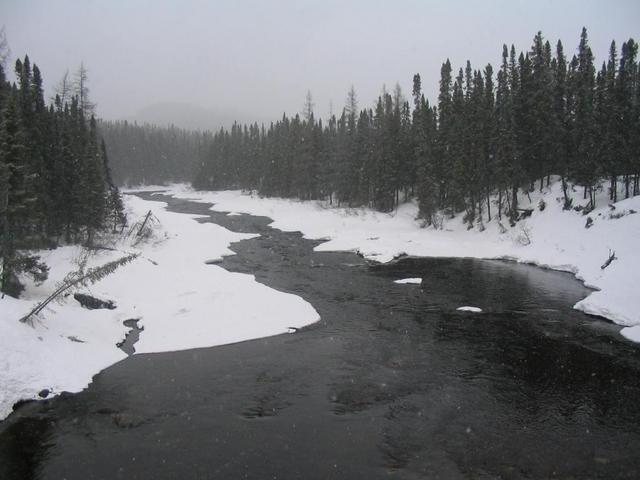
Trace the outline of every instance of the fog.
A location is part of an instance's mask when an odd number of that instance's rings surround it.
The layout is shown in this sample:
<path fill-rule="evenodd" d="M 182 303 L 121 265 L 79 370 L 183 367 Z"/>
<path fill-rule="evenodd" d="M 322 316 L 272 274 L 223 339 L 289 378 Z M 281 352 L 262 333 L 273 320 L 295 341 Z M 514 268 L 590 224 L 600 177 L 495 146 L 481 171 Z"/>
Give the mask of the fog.
<path fill-rule="evenodd" d="M 361 107 L 371 105 L 385 84 L 392 89 L 397 81 L 409 95 L 413 73 L 421 73 L 426 96 L 435 100 L 441 63 L 448 57 L 456 70 L 469 58 L 475 68 L 482 68 L 489 62 L 498 67 L 503 43 L 514 44 L 518 50 L 528 50 L 538 29 L 553 44 L 560 38 L 569 57 L 576 50 L 582 25 L 587 27 L 598 66 L 606 57 L 610 41 L 615 38 L 619 45 L 630 36 L 640 40 L 640 2 L 632 0 L 605 1 L 583 0 L 547 1 L 456 1 L 406 0 L 384 1 L 277 1 L 59 0 L 0 0 L 0 26 L 4 24 L 13 59 L 27 53 L 44 73 L 48 95 L 67 69 L 73 71 L 82 61 L 88 69 L 91 95 L 102 118 L 151 120 L 161 123 L 171 120 L 186 127 L 213 128 L 232 119 L 265 121 L 302 110 L 307 90 L 311 90 L 318 116 L 341 112 L 348 89 L 354 84 Z"/>

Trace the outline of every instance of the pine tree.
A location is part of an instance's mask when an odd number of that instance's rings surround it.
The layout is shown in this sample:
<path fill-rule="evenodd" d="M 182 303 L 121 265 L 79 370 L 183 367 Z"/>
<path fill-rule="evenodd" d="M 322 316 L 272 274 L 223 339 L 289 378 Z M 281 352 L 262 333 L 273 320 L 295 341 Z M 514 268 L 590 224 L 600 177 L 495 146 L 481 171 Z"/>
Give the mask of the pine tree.
<path fill-rule="evenodd" d="M 104 140 L 101 140 L 100 151 L 103 164 L 103 168 L 106 190 L 107 188 L 105 207 L 106 213 L 105 220 L 111 228 L 113 233 L 116 233 L 118 226 L 122 226 L 126 224 L 126 219 L 123 202 L 118 188 L 113 181 L 109 164 L 106 146 Z"/>
<path fill-rule="evenodd" d="M 571 206 L 571 200 L 568 194 L 568 188 L 567 181 L 569 176 L 570 166 L 571 144 L 569 140 L 569 132 L 570 110 L 569 106 L 571 102 L 569 98 L 567 82 L 568 80 L 567 64 L 562 43 L 558 41 L 556 47 L 556 54 L 553 65 L 553 101 L 555 133 L 552 142 L 552 147 L 556 154 L 556 159 L 557 171 L 561 177 L 564 200 L 564 209 L 569 209 Z"/>
<path fill-rule="evenodd" d="M 575 71 L 575 78 L 573 83 L 575 103 L 573 134 L 575 158 L 574 162 L 574 177 L 578 184 L 582 185 L 585 190 L 585 197 L 589 195 L 589 209 L 595 208 L 595 185 L 600 174 L 599 165 L 595 156 L 596 150 L 595 146 L 596 128 L 594 107 L 595 69 L 593 63 L 593 55 L 589 46 L 586 28 L 583 28 L 577 58 L 577 67 Z"/>
<path fill-rule="evenodd" d="M 0 129 L 0 245 L 2 262 L 0 276 L 0 292 L 18 297 L 24 288 L 17 277 L 21 271 L 42 270 L 37 258 L 20 253 L 19 249 L 33 246 L 34 220 L 33 216 L 35 199 L 31 196 L 32 188 L 30 188 L 31 176 L 28 170 L 27 157 L 27 150 L 24 143 L 24 128 L 20 120 L 18 106 L 20 102 L 18 90 L 14 90 L 3 113 Z"/>
<path fill-rule="evenodd" d="M 614 102 L 619 121 L 617 126 L 618 130 L 616 153 L 621 162 L 620 169 L 624 179 L 625 191 L 625 198 L 629 198 L 631 194 L 632 179 L 635 173 L 634 191 L 636 195 L 639 169 L 638 160 L 637 140 L 638 134 L 637 115 L 638 103 L 637 86 L 638 67 L 636 58 L 638 49 L 638 45 L 632 38 L 622 44 L 622 54 L 620 60 L 617 89 Z"/>
<path fill-rule="evenodd" d="M 617 202 L 617 174 L 621 170 L 620 166 L 621 156 L 620 147 L 622 143 L 620 135 L 623 129 L 620 108 L 617 101 L 618 61 L 616 44 L 613 40 L 610 45 L 608 62 L 604 63 L 598 76 L 596 85 L 597 91 L 597 131 L 600 136 L 599 150 L 602 161 L 603 173 L 607 174 L 610 180 L 609 197 L 612 202 Z"/>
<path fill-rule="evenodd" d="M 425 99 L 421 92 L 420 78 L 417 74 L 414 78 L 414 86 L 413 90 L 414 100 L 413 122 L 414 138 L 413 144 L 415 149 L 414 155 L 416 160 L 416 178 L 420 217 L 424 219 L 427 225 L 438 225 L 436 214 L 439 202 L 439 180 L 436 167 L 437 162 L 435 156 L 437 128 L 437 121 L 436 114 Z"/>
<path fill-rule="evenodd" d="M 439 163 L 439 170 L 435 175 L 442 180 L 440 192 L 439 206 L 443 207 L 447 204 L 449 195 L 451 188 L 450 183 L 453 158 L 453 153 L 451 148 L 453 132 L 452 131 L 453 124 L 452 103 L 452 70 L 449 58 L 442 64 L 441 71 L 441 76 L 439 85 L 438 108 L 438 133 L 436 147 L 436 156 L 440 159 Z"/>
<path fill-rule="evenodd" d="M 495 182 L 498 189 L 498 217 L 502 219 L 503 201 L 503 192 L 507 192 L 512 184 L 512 180 L 515 176 L 516 160 L 514 123 L 513 112 L 513 101 L 510 83 L 509 56 L 508 48 L 504 44 L 501 68 L 497 76 L 497 86 L 495 104 L 495 167 L 496 171 Z"/>
<path fill-rule="evenodd" d="M 84 201 L 84 222 L 87 232 L 87 244 L 92 245 L 95 232 L 103 228 L 103 222 L 105 218 L 106 194 L 105 190 L 106 184 L 104 176 L 104 162 L 98 144 L 96 118 L 92 116 L 90 120 L 89 134 L 84 156 L 85 170 L 86 170 L 85 179 L 86 184 L 85 193 L 86 197 Z"/>
<path fill-rule="evenodd" d="M 486 202 L 488 221 L 491 221 L 491 196 L 495 184 L 496 166 L 496 143 L 497 129 L 495 111 L 495 90 L 493 78 L 493 67 L 489 64 L 485 67 L 484 74 L 485 83 L 484 88 L 484 97 L 481 104 L 481 112 L 480 123 L 482 130 L 481 137 L 482 143 L 481 150 L 483 162 L 480 167 L 481 171 L 481 183 Z"/>
<path fill-rule="evenodd" d="M 364 108 L 360 113 L 359 119 L 357 123 L 357 133 L 355 142 L 356 146 L 357 169 L 358 175 L 357 182 L 358 190 L 357 205 L 370 205 L 373 201 L 373 178 L 374 172 L 373 168 L 375 160 L 375 149 L 373 119 L 373 112 Z"/>
<path fill-rule="evenodd" d="M 550 170 L 554 159 L 555 152 L 552 148 L 554 134 L 557 127 L 554 112 L 551 64 L 550 45 L 543 41 L 542 33 L 538 32 L 534 38 L 534 42 L 530 53 L 531 63 L 531 109 L 529 113 L 531 120 L 530 124 L 535 134 L 531 139 L 531 143 L 529 175 L 530 180 L 540 179 L 540 191 L 542 191 L 544 178 Z"/>
<path fill-rule="evenodd" d="M 304 106 L 303 111 L 303 117 L 305 121 L 309 122 L 313 116 L 314 108 L 315 104 L 314 104 L 312 95 L 309 89 L 306 94 Z"/>

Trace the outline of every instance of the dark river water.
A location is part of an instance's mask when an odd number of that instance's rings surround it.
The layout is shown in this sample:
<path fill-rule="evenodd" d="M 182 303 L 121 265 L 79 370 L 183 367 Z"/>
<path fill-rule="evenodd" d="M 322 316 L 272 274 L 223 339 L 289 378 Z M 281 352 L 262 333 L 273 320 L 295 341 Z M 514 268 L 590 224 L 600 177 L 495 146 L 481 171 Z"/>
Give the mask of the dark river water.
<path fill-rule="evenodd" d="M 314 241 L 267 227 L 269 219 L 245 215 L 228 217 L 208 210 L 208 205 L 146 195 L 169 202 L 173 211 L 208 214 L 211 220 L 235 231 L 261 233 L 262 237 L 233 244 L 236 255 L 223 260 L 224 269 L 255 274 L 258 281 L 277 289 L 302 296 L 316 308 L 323 320 L 296 333 L 225 346 L 169 353 L 134 355 L 96 375 L 88 390 L 24 405 L 0 425 L 0 479 L 399 479 L 640 478 L 640 349 L 618 335 L 618 327 L 575 311 L 570 307 L 589 292 L 570 275 L 501 261 L 405 258 L 389 265 L 374 265 L 351 253 L 313 253 Z M 393 279 L 423 276 L 423 285 L 397 285 Z M 462 304 L 482 307 L 480 315 L 455 311 Z"/>

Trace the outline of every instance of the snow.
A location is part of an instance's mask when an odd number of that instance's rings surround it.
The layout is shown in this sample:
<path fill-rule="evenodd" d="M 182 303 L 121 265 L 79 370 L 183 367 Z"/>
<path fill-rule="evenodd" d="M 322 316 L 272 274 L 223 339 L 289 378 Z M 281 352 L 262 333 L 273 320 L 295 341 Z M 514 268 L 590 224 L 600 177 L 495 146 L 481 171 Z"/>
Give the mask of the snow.
<path fill-rule="evenodd" d="M 458 311 L 470 312 L 474 313 L 478 313 L 482 312 L 482 309 L 478 307 L 472 306 L 462 306 L 455 309 Z"/>
<path fill-rule="evenodd" d="M 395 280 L 394 283 L 401 284 L 421 284 L 422 280 L 422 278 L 417 277 L 419 278 L 407 278 L 403 279 Z"/>
<path fill-rule="evenodd" d="M 626 338 L 632 341 L 640 343 L 640 325 L 635 325 L 637 326 L 627 327 L 623 328 L 620 333 Z"/>
<path fill-rule="evenodd" d="M 599 207 L 586 216 L 575 210 L 563 211 L 561 183 L 556 179 L 547 189 L 530 193 L 530 200 L 522 194 L 519 207 L 533 209 L 532 215 L 511 228 L 507 221 L 488 220 L 485 213 L 483 228 L 467 229 L 460 215 L 451 219 L 442 217 L 443 229 L 421 228 L 415 203 L 405 203 L 390 215 L 367 209 L 329 208 L 326 203 L 262 197 L 237 191 L 206 192 L 196 191 L 185 185 L 172 185 L 168 192 L 177 197 L 212 203 L 214 210 L 267 216 L 273 219 L 272 227 L 287 231 L 300 231 L 308 239 L 327 240 L 316 247 L 316 251 L 354 251 L 373 261 L 387 262 L 403 254 L 417 256 L 505 259 L 572 273 L 587 286 L 596 290 L 576 304 L 575 308 L 589 314 L 601 316 L 623 326 L 640 326 L 640 297 L 637 293 L 640 276 L 640 253 L 637 246 L 640 235 L 640 212 L 640 196 L 620 201 L 610 208 L 605 192 L 600 192 L 597 203 Z M 580 190 L 576 189 L 571 193 L 574 206 L 586 205 Z M 605 269 L 601 269 L 611 250 L 618 257 Z M 587 217 L 593 219 L 590 228 L 585 228 Z M 635 335 L 626 330 L 626 338 L 637 339 Z M 546 204 L 543 210 L 538 207 L 541 200 Z"/>
<path fill-rule="evenodd" d="M 204 263 L 234 254 L 229 248 L 229 244 L 257 235 L 232 232 L 215 224 L 196 222 L 198 216 L 166 212 L 166 203 L 146 201 L 126 194 L 125 201 L 131 219 L 141 219 L 150 209 L 160 222 L 152 241 L 135 246 L 131 239 L 117 243 L 115 251 L 101 250 L 89 259 L 87 266 L 98 266 L 132 252 L 140 253 L 140 257 L 89 288 L 85 293 L 116 302 L 116 310 L 86 310 L 70 297 L 64 304 L 51 303 L 31 325 L 17 321 L 40 301 L 48 296 L 67 273 L 77 269 L 74 263 L 82 251 L 78 246 L 68 246 L 40 253 L 51 269 L 49 279 L 39 287 L 30 283 L 20 300 L 6 296 L 0 300 L 0 419 L 7 416 L 16 400 L 34 398 L 40 390 L 47 389 L 57 394 L 63 391 L 77 392 L 86 387 L 97 372 L 127 357 L 116 345 L 123 340 L 129 329 L 122 322 L 135 317 L 144 329 L 134 347 L 137 353 L 164 352 L 225 344 L 289 332 L 319 320 L 319 316 L 312 306 L 297 296 L 277 291 L 259 283 L 250 275 L 229 272 L 218 266 Z"/>

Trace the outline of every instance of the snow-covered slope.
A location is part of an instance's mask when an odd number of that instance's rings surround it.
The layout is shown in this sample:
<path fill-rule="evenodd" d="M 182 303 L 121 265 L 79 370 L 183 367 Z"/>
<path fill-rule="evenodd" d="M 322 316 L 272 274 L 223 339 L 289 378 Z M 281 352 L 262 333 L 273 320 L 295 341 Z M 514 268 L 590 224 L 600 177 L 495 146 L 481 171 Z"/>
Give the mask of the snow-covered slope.
<path fill-rule="evenodd" d="M 535 264 L 543 267 L 572 272 L 588 286 L 598 290 L 576 304 L 575 308 L 590 314 L 600 315 L 626 327 L 621 334 L 640 342 L 640 247 L 640 212 L 640 197 L 630 198 L 609 206 L 604 192 L 598 199 L 599 207 L 586 216 L 575 210 L 563 211 L 561 183 L 556 181 L 542 192 L 531 192 L 531 199 L 522 195 L 520 201 L 523 208 L 533 208 L 532 215 L 511 228 L 506 220 L 501 223 L 495 217 L 489 223 L 485 215 L 484 232 L 477 228 L 469 230 L 460 217 L 444 220 L 443 229 L 422 228 L 416 219 L 418 207 L 411 203 L 403 204 L 394 214 L 385 214 L 366 209 L 327 208 L 325 204 L 278 199 L 268 199 L 235 191 L 211 192 L 196 192 L 183 185 L 174 185 L 169 189 L 175 196 L 214 203 L 213 209 L 267 216 L 273 219 L 272 227 L 290 231 L 301 231 L 308 238 L 328 240 L 315 248 L 320 251 L 350 250 L 359 252 L 369 259 L 385 262 L 403 254 L 419 256 L 499 258 Z M 575 206 L 586 203 L 579 190 L 571 191 Z M 601 269 L 611 250 L 618 257 L 606 269 Z M 544 210 L 539 209 L 541 199 L 544 203 Z M 593 222 L 586 228 L 588 217 Z"/>
<path fill-rule="evenodd" d="M 42 286 L 29 285 L 22 298 L 17 300 L 7 296 L 0 299 L 0 420 L 9 414 L 14 403 L 22 398 L 34 398 L 40 390 L 47 389 L 54 393 L 82 390 L 89 384 L 93 375 L 127 356 L 115 345 L 123 340 L 128 330 L 123 324 L 124 320 L 136 318 L 144 329 L 135 348 L 137 353 L 160 352 L 225 344 L 287 332 L 289 327 L 298 328 L 318 320 L 319 316 L 312 306 L 297 296 L 277 291 L 255 281 L 253 276 L 230 272 L 205 262 L 234 254 L 228 248 L 229 244 L 255 235 L 231 232 L 215 224 L 195 222 L 194 216 L 167 212 L 165 203 L 144 201 L 136 197 L 126 195 L 126 203 L 131 219 L 142 218 L 150 209 L 160 222 L 155 238 L 151 242 L 135 247 L 130 240 L 116 245 L 117 251 L 104 250 L 89 259 L 88 266 L 96 266 L 121 257 L 127 252 L 139 252 L 140 257 L 91 287 L 88 292 L 97 297 L 115 300 L 116 310 L 86 310 L 70 297 L 64 304 L 51 303 L 31 325 L 17 321 L 56 289 L 56 284 L 69 272 L 77 269 L 74 263 L 82 250 L 78 247 L 65 247 L 39 253 L 51 268 L 50 277 Z"/>

